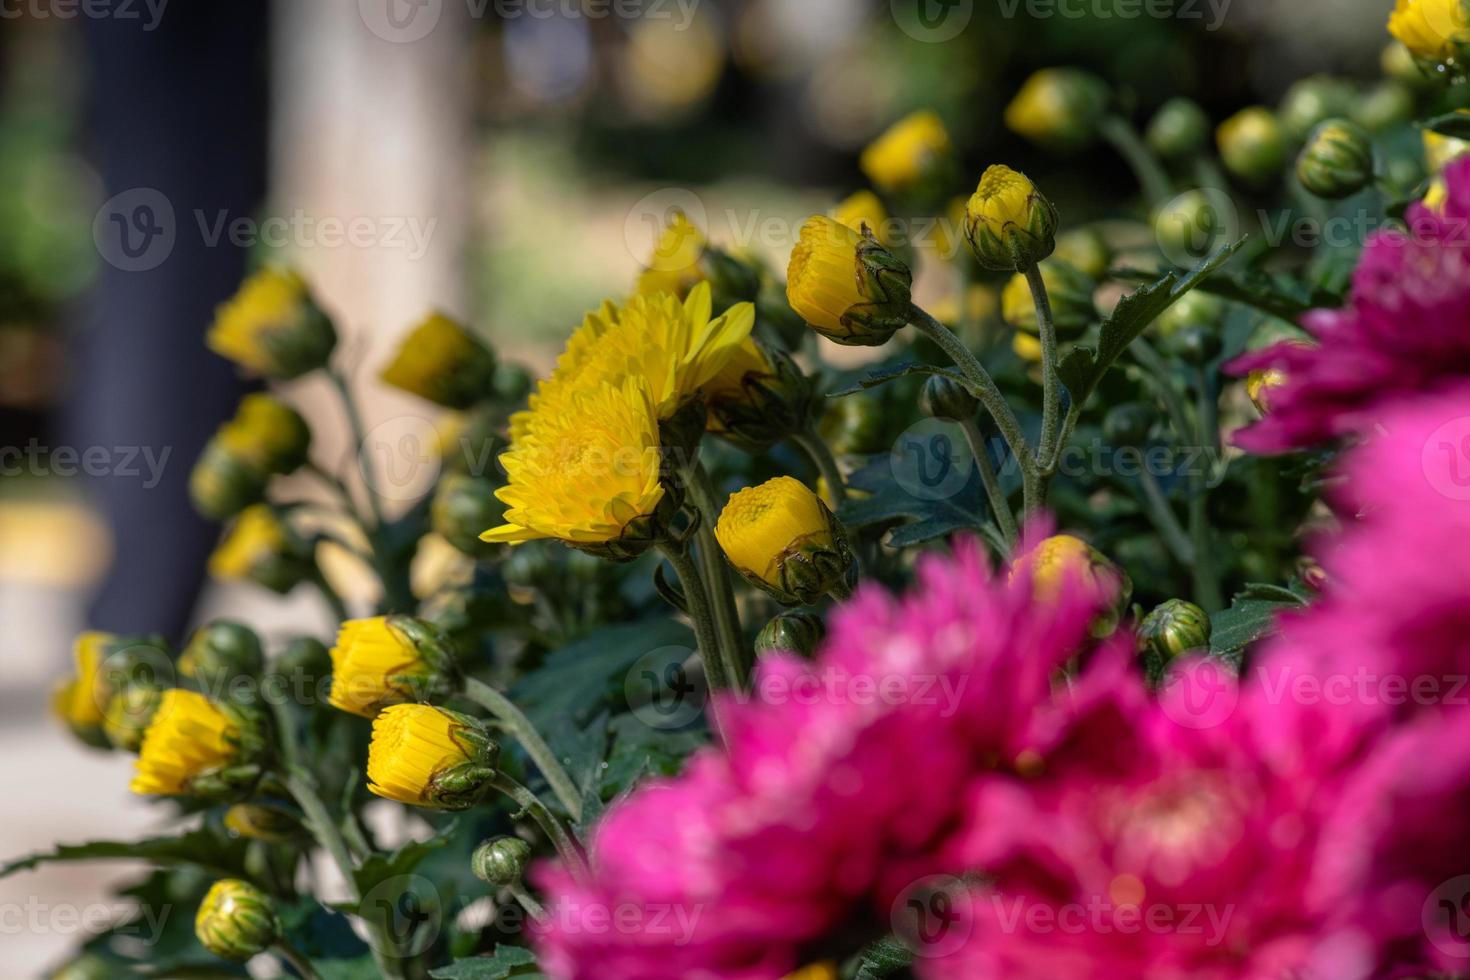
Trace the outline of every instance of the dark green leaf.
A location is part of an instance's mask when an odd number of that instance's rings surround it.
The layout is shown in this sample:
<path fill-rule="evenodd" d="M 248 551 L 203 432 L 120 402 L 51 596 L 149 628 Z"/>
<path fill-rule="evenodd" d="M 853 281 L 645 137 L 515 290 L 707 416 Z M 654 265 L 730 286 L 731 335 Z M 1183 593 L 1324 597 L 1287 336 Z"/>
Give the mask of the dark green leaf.
<path fill-rule="evenodd" d="M 436 980 L 504 980 L 511 977 L 535 978 L 543 976 L 536 967 L 536 960 L 531 951 L 522 947 L 499 945 L 493 954 L 457 960 L 451 965 L 430 971 L 430 976 Z"/>
<path fill-rule="evenodd" d="M 366 894 L 381 883 L 395 877 L 411 874 L 429 854 L 445 845 L 455 830 L 455 821 L 451 821 L 426 840 L 406 842 L 390 854 L 374 853 L 367 856 L 354 874 L 360 893 Z"/>
<path fill-rule="evenodd" d="M 839 516 L 848 527 L 857 528 L 899 522 L 904 522 L 890 532 L 888 544 L 894 548 L 908 547 L 964 530 L 974 530 L 984 523 L 988 511 L 983 499 L 978 473 L 974 467 L 965 485 L 952 495 L 917 496 L 895 479 L 889 455 L 881 455 L 849 477 L 849 485 L 870 494 L 864 498 L 850 500 L 840 508 Z"/>
<path fill-rule="evenodd" d="M 902 378 L 915 375 L 942 375 L 950 378 L 958 383 L 962 383 L 962 377 L 955 371 L 934 365 L 916 362 L 909 362 L 903 364 L 882 368 L 872 372 L 857 382 L 841 389 L 829 392 L 828 397 L 833 398 L 841 397 L 883 385 Z"/>
<path fill-rule="evenodd" d="M 1273 633 L 1276 628 L 1276 616 L 1283 610 L 1302 606 L 1305 602 L 1302 596 L 1286 588 L 1267 584 L 1251 584 L 1234 596 L 1228 609 L 1218 612 L 1211 617 L 1211 653 L 1229 660 L 1238 666 L 1247 647 Z"/>
<path fill-rule="evenodd" d="M 326 908 L 312 898 L 304 898 L 279 910 L 287 941 L 310 961 L 323 980 L 372 980 L 380 975 L 369 948 L 353 929 L 346 917 Z"/>
<path fill-rule="evenodd" d="M 1172 270 L 1153 282 L 1125 296 L 1102 324 L 1096 353 L 1082 346 L 1074 348 L 1058 367 L 1058 374 L 1077 405 L 1085 404 L 1103 375 L 1123 352 L 1159 315 L 1227 262 L 1243 244 L 1245 238 L 1232 244 L 1224 246 L 1183 276 Z"/>
<path fill-rule="evenodd" d="M 1423 128 L 1441 135 L 1463 140 L 1470 139 L 1470 115 L 1459 112 L 1452 112 L 1429 119 L 1421 124 Z"/>
<path fill-rule="evenodd" d="M 245 854 L 248 842 L 243 839 L 230 839 L 205 826 L 175 837 L 154 837 L 132 842 L 122 841 L 94 841 L 76 845 L 60 845 L 52 851 L 34 854 L 14 860 L 0 867 L 0 878 L 47 863 L 113 859 L 140 859 L 161 866 L 193 865 L 221 876 L 247 878 L 253 878 L 245 869 Z"/>
<path fill-rule="evenodd" d="M 865 948 L 860 955 L 853 980 L 878 980 L 888 977 L 909 966 L 913 960 L 913 953 L 908 947 L 893 937 L 884 937 Z"/>

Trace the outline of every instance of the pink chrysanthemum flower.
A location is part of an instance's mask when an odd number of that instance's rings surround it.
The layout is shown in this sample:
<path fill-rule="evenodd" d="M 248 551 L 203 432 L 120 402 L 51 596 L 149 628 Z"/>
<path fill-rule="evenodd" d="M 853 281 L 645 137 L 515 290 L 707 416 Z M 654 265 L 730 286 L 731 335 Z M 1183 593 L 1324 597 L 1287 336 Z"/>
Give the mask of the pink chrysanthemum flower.
<path fill-rule="evenodd" d="M 1316 338 L 1318 346 L 1284 343 L 1237 359 L 1228 368 L 1235 374 L 1274 369 L 1284 373 L 1285 384 L 1270 390 L 1270 411 L 1261 422 L 1236 434 L 1235 441 L 1248 451 L 1278 453 L 1368 431 L 1385 401 L 1470 377 L 1470 239 L 1464 232 L 1470 217 L 1470 159 L 1461 159 L 1445 168 L 1447 195 L 1441 212 L 1416 204 L 1407 213 L 1408 231 L 1382 231 L 1370 238 L 1355 273 L 1350 305 L 1341 310 L 1317 310 L 1303 317 L 1303 326 Z"/>
<path fill-rule="evenodd" d="M 951 857 L 955 868 L 974 868 L 983 882 L 954 902 L 950 936 L 937 938 L 934 956 L 918 958 L 918 973 L 927 980 L 1040 980 L 1061 977 L 1107 980 L 1124 977 L 1212 980 L 1367 977 L 1374 966 L 1372 938 L 1340 914 L 1342 893 L 1314 887 L 1314 869 L 1342 774 L 1300 756 L 1283 767 L 1261 746 L 1278 720 L 1268 705 L 1237 689 L 1223 668 L 1205 658 L 1184 663 L 1155 702 L 1122 650 L 1095 661 L 1078 684 L 1077 713 L 1067 740 L 1048 755 L 1044 771 L 1025 781 L 1003 773 L 982 774 L 969 791 L 968 831 Z"/>
<path fill-rule="evenodd" d="M 926 558 L 914 593 L 901 601 L 870 588 L 839 613 L 821 656 L 810 663 L 781 655 L 762 660 L 751 701 L 727 703 L 727 750 L 700 752 L 682 777 L 644 787 L 605 816 L 592 841 L 592 880 L 578 883 L 563 867 L 541 869 L 549 916 L 537 942 L 547 971 L 564 980 L 775 978 L 829 951 L 847 953 L 887 921 L 889 903 L 914 877 L 936 871 L 943 842 L 960 821 L 960 787 L 982 770 L 1015 768 L 1053 737 L 1057 727 L 1047 715 L 1056 670 L 1086 643 L 1088 626 L 1104 599 L 1080 579 L 1042 601 L 1033 599 L 1028 575 L 1009 583 L 992 577 L 977 545 L 961 543 L 953 559 Z"/>

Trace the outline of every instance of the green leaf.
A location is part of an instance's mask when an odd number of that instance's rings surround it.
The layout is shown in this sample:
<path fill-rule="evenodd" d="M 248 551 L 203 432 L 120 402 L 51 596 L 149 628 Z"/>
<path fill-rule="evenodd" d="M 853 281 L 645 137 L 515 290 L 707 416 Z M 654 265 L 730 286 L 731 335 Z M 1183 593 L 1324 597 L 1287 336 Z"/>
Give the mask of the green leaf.
<path fill-rule="evenodd" d="M 1077 405 L 1084 405 L 1105 373 L 1123 352 L 1154 320 L 1174 303 L 1225 264 L 1245 242 L 1245 238 L 1224 246 L 1183 276 L 1172 270 L 1157 280 L 1125 296 L 1102 323 L 1096 353 L 1083 346 L 1076 347 L 1058 366 L 1057 372 Z"/>
<path fill-rule="evenodd" d="M 452 820 L 427 839 L 422 841 L 408 841 L 390 854 L 372 853 L 365 858 L 354 874 L 358 888 L 364 895 L 384 882 L 395 877 L 411 874 L 430 854 L 446 844 L 455 831 L 456 821 Z"/>
<path fill-rule="evenodd" d="M 1306 283 L 1294 277 L 1254 268 L 1237 273 L 1224 272 L 1216 275 L 1199 288 L 1222 298 L 1245 304 L 1278 318 L 1293 321 L 1311 309 L 1340 307 L 1345 299 L 1345 289 L 1331 289 L 1322 283 Z"/>
<path fill-rule="evenodd" d="M 917 362 L 908 362 L 875 370 L 855 383 L 839 390 L 829 392 L 827 397 L 832 398 L 841 397 L 883 385 L 902 378 L 915 375 L 931 376 L 936 375 L 945 376 L 958 383 L 963 383 L 961 376 L 955 371 L 935 365 Z"/>
<path fill-rule="evenodd" d="M 374 980 L 380 975 L 370 950 L 354 930 L 346 917 L 322 906 L 317 900 L 305 897 L 279 911 L 287 940 L 309 960 L 323 980 Z"/>
<path fill-rule="evenodd" d="M 883 453 L 849 476 L 849 485 L 870 495 L 861 499 L 851 499 L 840 508 L 839 516 L 845 525 L 854 529 L 897 522 L 903 523 L 889 532 L 888 545 L 895 548 L 909 547 L 965 530 L 975 530 L 985 522 L 988 509 L 984 502 L 977 470 L 971 473 L 965 485 L 952 495 L 919 496 L 912 493 L 895 479 L 889 455 Z"/>
<path fill-rule="evenodd" d="M 708 734 L 702 727 L 663 729 L 652 726 L 632 713 L 617 716 L 611 723 L 612 746 L 602 778 L 603 794 L 609 798 L 625 791 L 643 776 L 675 776 L 682 770 L 684 762 L 692 752 L 709 744 Z"/>
<path fill-rule="evenodd" d="M 1239 666 L 1246 648 L 1276 631 L 1276 615 L 1283 610 L 1305 605 L 1305 598 L 1286 588 L 1268 584 L 1250 584 L 1234 596 L 1228 609 L 1215 613 L 1211 618 L 1211 653 Z"/>
<path fill-rule="evenodd" d="M 36 853 L 0 865 L 0 878 L 49 863 L 115 859 L 135 859 L 147 861 L 161 867 L 192 865 L 225 877 L 254 878 L 245 868 L 245 857 L 248 841 L 241 839 L 230 839 L 215 832 L 210 827 L 201 827 L 179 836 L 146 838 L 138 841 L 94 841 L 73 845 L 59 845 L 53 851 Z"/>
<path fill-rule="evenodd" d="M 911 949 L 890 935 L 872 943 L 860 953 L 854 980 L 879 980 L 890 976 L 911 965 L 914 956 Z"/>
<path fill-rule="evenodd" d="M 493 954 L 457 960 L 449 966 L 431 970 L 429 975 L 436 980 L 505 980 L 510 977 L 539 978 L 544 976 L 536 967 L 536 959 L 529 949 L 499 944 Z"/>
<path fill-rule="evenodd" d="M 1470 115 L 1458 111 L 1445 114 L 1429 119 L 1421 124 L 1422 128 L 1444 136 L 1465 140 L 1470 139 Z"/>

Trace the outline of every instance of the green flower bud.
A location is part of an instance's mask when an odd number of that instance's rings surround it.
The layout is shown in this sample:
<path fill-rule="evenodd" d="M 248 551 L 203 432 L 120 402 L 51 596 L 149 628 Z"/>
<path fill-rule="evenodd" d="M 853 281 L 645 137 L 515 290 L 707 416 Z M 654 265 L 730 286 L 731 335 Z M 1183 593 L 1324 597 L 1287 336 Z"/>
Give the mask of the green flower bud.
<path fill-rule="evenodd" d="M 1203 109 L 1195 101 L 1182 97 L 1176 97 L 1165 103 L 1154 116 L 1147 129 L 1146 138 L 1149 147 L 1159 156 L 1169 160 L 1186 160 L 1200 153 L 1206 146 L 1210 133 L 1210 121 Z"/>
<path fill-rule="evenodd" d="M 1142 621 L 1136 630 L 1138 650 L 1151 681 L 1157 683 L 1170 662 L 1187 652 L 1208 649 L 1211 635 L 1211 624 L 1207 613 L 1197 605 L 1180 599 L 1170 599 L 1154 609 Z"/>
<path fill-rule="evenodd" d="M 1052 259 L 1072 265 L 1094 280 L 1100 280 L 1106 276 L 1112 264 L 1112 251 L 1102 233 L 1091 226 L 1060 233 L 1057 237 Z"/>
<path fill-rule="evenodd" d="M 716 247 L 706 245 L 699 266 L 704 278 L 711 284 L 713 309 L 723 310 L 742 302 L 753 302 L 759 294 L 761 286 L 760 270 L 751 264 Z"/>
<path fill-rule="evenodd" d="M 472 855 L 471 868 L 476 877 L 491 885 L 501 887 L 516 884 L 521 880 L 532 851 L 531 846 L 519 837 L 503 836 L 481 842 Z"/>
<path fill-rule="evenodd" d="M 1355 98 L 1355 93 L 1351 84 L 1341 79 L 1323 75 L 1314 75 L 1297 81 L 1287 91 L 1278 109 L 1278 117 L 1287 135 L 1294 141 L 1303 141 L 1321 123 L 1330 118 L 1344 115 L 1350 111 Z"/>
<path fill-rule="evenodd" d="M 704 388 L 709 414 L 707 429 L 752 455 L 764 452 L 806 425 L 812 409 L 813 386 L 789 354 L 762 341 L 750 338 L 721 373 Z"/>
<path fill-rule="evenodd" d="M 263 500 L 269 475 L 235 454 L 216 436 L 210 440 L 191 472 L 189 484 L 190 497 L 196 509 L 201 515 L 214 520 L 225 520 L 251 505 Z"/>
<path fill-rule="evenodd" d="M 1152 329 L 1166 342 L 1187 326 L 1199 326 L 1212 329 L 1219 326 L 1226 312 L 1225 300 L 1196 288 L 1176 301 L 1156 319 Z"/>
<path fill-rule="evenodd" d="M 501 568 L 501 573 L 508 585 L 523 589 L 540 590 L 547 587 L 556 568 L 548 544 L 533 541 L 513 549 Z"/>
<path fill-rule="evenodd" d="M 1359 97 L 1352 109 L 1352 118 L 1370 132 L 1380 133 L 1406 123 L 1414 116 L 1415 102 L 1412 90 L 1400 82 L 1387 80 L 1377 84 Z"/>
<path fill-rule="evenodd" d="M 288 680 L 292 685 L 291 690 L 314 691 L 322 679 L 329 677 L 332 671 L 332 664 L 327 646 L 312 636 L 296 636 L 269 662 L 269 670 L 273 675 Z"/>
<path fill-rule="evenodd" d="M 814 613 L 797 610 L 781 612 L 769 621 L 758 634 L 754 647 L 757 654 L 778 651 L 794 652 L 805 657 L 811 657 L 825 636 L 825 626 L 822 617 Z"/>
<path fill-rule="evenodd" d="M 265 268 L 251 275 L 232 298 L 219 306 L 215 321 L 205 337 L 208 347 L 253 373 L 280 380 L 289 380 L 326 365 L 338 339 L 330 318 L 316 305 L 303 279 L 295 271 Z"/>
<path fill-rule="evenodd" d="M 884 422 L 885 410 L 881 395 L 869 392 L 860 392 L 828 400 L 827 409 L 819 424 L 819 433 L 837 455 L 865 455 L 887 450 Z"/>
<path fill-rule="evenodd" d="M 178 661 L 178 669 L 184 676 L 197 680 L 210 691 L 219 695 L 233 678 L 257 676 L 263 669 L 264 661 L 260 640 L 253 630 L 242 624 L 227 620 L 216 620 L 197 629 L 191 637 Z"/>
<path fill-rule="evenodd" d="M 986 170 L 966 206 L 966 234 L 976 259 L 983 267 L 995 271 L 1022 271 L 1035 265 L 1052 254 L 1059 220 L 1057 210 L 1026 176 L 1003 165 L 993 165 Z"/>
<path fill-rule="evenodd" d="M 1104 80 L 1086 71 L 1073 68 L 1052 68 L 1038 71 L 1029 78 L 1005 111 L 1005 122 L 1010 129 L 1043 146 L 1062 151 L 1080 150 L 1094 141 L 1098 134 L 1098 122 L 1103 116 L 1111 99 L 1110 89 Z"/>
<path fill-rule="evenodd" d="M 1279 174 L 1287 163 L 1287 137 L 1279 120 L 1268 108 L 1256 106 L 1244 109 L 1220 125 L 1217 131 L 1217 141 L 1220 154 L 1228 172 L 1249 183 L 1263 184 Z"/>
<path fill-rule="evenodd" d="M 273 902 L 267 894 L 246 881 L 235 879 L 221 879 L 212 886 L 200 906 L 195 921 L 195 933 L 201 944 L 213 954 L 229 961 L 243 962 L 268 949 L 281 938 L 282 927 Z"/>
<path fill-rule="evenodd" d="M 252 802 L 233 804 L 224 815 L 225 826 L 234 833 L 245 838 L 271 843 L 285 843 L 303 836 L 304 828 L 296 816 L 285 810 L 265 803 Z"/>
<path fill-rule="evenodd" d="M 502 551 L 504 547 L 482 541 L 479 536 L 487 529 L 502 524 L 506 505 L 495 497 L 496 484 L 482 477 L 451 473 L 439 480 L 430 508 L 431 528 L 462 553 L 474 558 L 485 558 Z"/>
<path fill-rule="evenodd" d="M 210 557 L 208 567 L 211 575 L 220 580 L 251 581 L 283 596 L 312 573 L 315 563 L 311 548 L 271 506 L 261 503 L 245 508 L 230 525 L 220 543 Z"/>
<path fill-rule="evenodd" d="M 1157 241 L 1166 258 L 1177 265 L 1188 265 L 1208 257 L 1232 231 L 1234 216 L 1228 195 L 1216 191 L 1195 189 L 1178 195 L 1157 210 L 1154 216 L 1154 230 Z"/>
<path fill-rule="evenodd" d="M 1156 415 L 1152 407 L 1143 403 L 1133 402 L 1115 406 L 1106 413 L 1103 424 L 1103 434 L 1109 443 L 1117 447 L 1135 447 L 1143 445 L 1147 440 Z"/>
<path fill-rule="evenodd" d="M 1059 338 L 1074 338 L 1084 332 L 1098 317 L 1093 297 L 1097 284 L 1083 272 L 1066 263 L 1052 259 L 1040 264 L 1041 276 L 1046 289 L 1055 327 Z M 1030 282 L 1024 274 L 1018 272 L 1006 285 L 1002 294 L 1002 313 L 1004 321 L 1014 328 L 1038 336 L 1040 329 Z"/>
<path fill-rule="evenodd" d="M 471 406 L 491 394 L 497 358 L 492 349 L 463 324 L 441 312 L 433 312 L 407 333 L 393 359 L 381 370 L 379 377 L 385 383 L 447 408 L 463 409 Z"/>
<path fill-rule="evenodd" d="M 936 375 L 929 376 L 921 390 L 919 404 L 921 411 L 931 417 L 961 422 L 974 418 L 979 406 L 978 399 L 961 383 L 949 375 Z"/>
<path fill-rule="evenodd" d="M 1345 119 L 1330 119 L 1316 128 L 1300 155 L 1297 164 L 1297 175 L 1303 186 L 1314 195 L 1329 199 L 1345 198 L 1360 191 L 1370 183 L 1373 177 L 1373 145 L 1368 133 L 1355 123 Z"/>
<path fill-rule="evenodd" d="M 163 698 L 164 688 L 146 682 L 125 685 L 113 695 L 106 707 L 103 728 L 108 740 L 115 748 L 136 753 L 140 747 L 145 733 Z"/>

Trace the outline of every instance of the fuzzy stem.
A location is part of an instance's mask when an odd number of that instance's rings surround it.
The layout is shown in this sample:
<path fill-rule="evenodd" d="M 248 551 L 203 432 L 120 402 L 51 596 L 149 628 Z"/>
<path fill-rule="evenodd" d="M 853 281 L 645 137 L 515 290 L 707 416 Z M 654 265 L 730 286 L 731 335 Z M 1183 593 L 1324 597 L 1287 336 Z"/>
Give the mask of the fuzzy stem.
<path fill-rule="evenodd" d="M 1019 531 L 1008 501 L 1001 487 L 990 457 L 987 442 L 976 420 L 972 417 L 962 421 L 961 425 L 974 457 L 993 513 L 1007 545 L 1006 552 L 1002 557 L 1009 557 L 1009 550 L 1015 546 L 1019 536 Z"/>
<path fill-rule="evenodd" d="M 289 964 L 303 980 L 320 980 L 320 975 L 315 971 L 308 958 L 283 938 L 273 944 L 272 950 Z"/>
<path fill-rule="evenodd" d="M 700 515 L 700 522 L 696 531 L 696 541 L 711 604 L 722 657 L 730 674 L 731 683 L 740 688 L 744 687 L 750 665 L 743 644 L 743 637 L 730 569 L 714 533 L 714 527 L 719 515 L 719 509 L 710 476 L 702 464 L 697 461 L 686 470 L 685 479 L 693 502 Z"/>
<path fill-rule="evenodd" d="M 463 684 L 463 694 L 492 713 L 501 727 L 521 744 L 541 772 L 560 803 L 575 822 L 582 820 L 582 801 L 573 781 L 553 751 L 522 711 L 511 701 L 491 686 L 473 677 L 465 677 Z"/>
<path fill-rule="evenodd" d="M 377 493 L 369 476 L 371 464 L 366 438 L 366 433 L 356 399 L 346 377 L 336 369 L 328 367 L 325 372 L 338 394 L 349 423 L 361 475 L 367 495 L 370 513 L 375 527 L 381 527 L 384 521 Z"/>
<path fill-rule="evenodd" d="M 1023 271 L 1033 298 L 1038 323 L 1042 353 L 1043 393 L 1043 415 L 1040 442 L 1037 452 L 1038 460 L 1051 461 L 1056 450 L 1060 424 L 1060 394 L 1057 373 L 1058 357 L 1056 331 L 1049 296 L 1038 264 L 1033 264 Z"/>
<path fill-rule="evenodd" d="M 584 881 L 591 876 L 580 844 L 533 792 L 512 778 L 502 773 L 497 773 L 489 785 L 514 801 L 536 822 L 551 841 L 563 861 L 574 876 Z"/>
<path fill-rule="evenodd" d="M 828 446 L 812 428 L 809 426 L 789 435 L 790 440 L 803 451 L 817 468 L 828 486 L 835 504 L 839 507 L 847 501 L 848 495 L 843 476 Z"/>
<path fill-rule="evenodd" d="M 729 687 L 729 676 L 719 645 L 709 602 L 695 565 L 682 545 L 671 541 L 662 541 L 659 546 L 660 551 L 673 567 L 682 585 L 689 615 L 695 630 L 699 651 L 711 694 L 716 695 Z M 711 725 L 718 739 L 723 742 L 723 728 L 712 698 L 709 714 Z"/>

